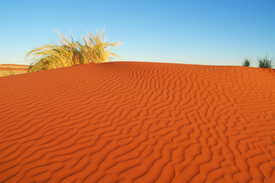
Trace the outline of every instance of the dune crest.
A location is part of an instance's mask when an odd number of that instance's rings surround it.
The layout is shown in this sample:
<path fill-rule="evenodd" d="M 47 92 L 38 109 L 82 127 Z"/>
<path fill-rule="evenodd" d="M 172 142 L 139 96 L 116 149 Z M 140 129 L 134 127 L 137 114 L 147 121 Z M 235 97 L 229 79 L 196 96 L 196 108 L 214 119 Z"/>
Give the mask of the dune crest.
<path fill-rule="evenodd" d="M 275 72 L 271 69 L 265 69 L 229 66 L 208 66 L 177 64 L 137 62 L 113 62 L 102 64 L 79 65 L 72 67 L 0 78 L 0 182 L 163 182 L 271 182 L 275 180 L 275 84 Z"/>

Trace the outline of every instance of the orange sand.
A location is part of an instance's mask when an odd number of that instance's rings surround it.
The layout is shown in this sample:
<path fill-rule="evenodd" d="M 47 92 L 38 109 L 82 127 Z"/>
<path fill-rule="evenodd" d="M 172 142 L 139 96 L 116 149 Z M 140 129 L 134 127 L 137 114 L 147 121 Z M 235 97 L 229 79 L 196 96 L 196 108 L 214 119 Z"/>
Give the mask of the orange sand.
<path fill-rule="evenodd" d="M 205 66 L 157 63 L 119 62 L 114 63 L 83 65 L 60 69 L 0 78 L 0 182 L 161 182 L 268 182 L 275 182 L 275 72 L 271 69 L 265 69 L 229 66 Z"/>

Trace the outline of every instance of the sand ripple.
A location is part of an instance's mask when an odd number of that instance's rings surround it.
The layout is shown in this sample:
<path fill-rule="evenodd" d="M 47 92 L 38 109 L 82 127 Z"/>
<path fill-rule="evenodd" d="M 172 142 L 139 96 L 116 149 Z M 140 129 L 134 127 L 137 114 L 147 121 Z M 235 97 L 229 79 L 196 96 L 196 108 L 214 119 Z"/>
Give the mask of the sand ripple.
<path fill-rule="evenodd" d="M 275 70 L 267 69 L 236 67 L 202 66 L 177 64 L 120 62 L 103 64 L 93 65 L 81 65 L 73 67 L 8 77 L 0 78 L 0 182 L 147 182 L 273 182 L 275 178 Z"/>

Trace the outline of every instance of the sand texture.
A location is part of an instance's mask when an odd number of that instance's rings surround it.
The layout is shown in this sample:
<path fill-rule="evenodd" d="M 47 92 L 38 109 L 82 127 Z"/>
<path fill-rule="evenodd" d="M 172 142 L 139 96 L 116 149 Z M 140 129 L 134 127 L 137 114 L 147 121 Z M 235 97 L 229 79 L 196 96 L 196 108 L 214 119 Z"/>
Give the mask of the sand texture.
<path fill-rule="evenodd" d="M 104 64 L 92 64 L 6 77 L 0 79 L 0 182 L 125 182 L 138 182 L 142 183 L 153 182 L 190 182 L 194 183 L 203 182 L 248 182 L 252 183 L 265 182 L 275 182 L 275 72 L 271 69 L 267 69 L 227 66 L 207 66 L 176 64 L 132 62 L 112 62 Z"/>

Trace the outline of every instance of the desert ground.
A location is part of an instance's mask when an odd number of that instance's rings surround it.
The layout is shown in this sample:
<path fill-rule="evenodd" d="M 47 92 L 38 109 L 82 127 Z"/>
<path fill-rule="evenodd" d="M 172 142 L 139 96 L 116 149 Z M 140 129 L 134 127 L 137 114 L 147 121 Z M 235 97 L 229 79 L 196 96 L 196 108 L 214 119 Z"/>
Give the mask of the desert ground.
<path fill-rule="evenodd" d="M 27 73 L 29 66 L 30 65 L 26 65 L 12 64 L 0 64 L 0 77 L 12 75 L 22 74 Z"/>
<path fill-rule="evenodd" d="M 203 182 L 239 182 L 244 183 L 275 182 L 275 69 L 252 68 L 237 66 L 214 66 L 179 64 L 139 62 L 111 62 L 102 64 L 91 64 L 5 77 L 0 77 L 0 182 L 124 182 L 135 182 L 139 183 L 152 182 L 190 182 L 194 183 Z"/>

